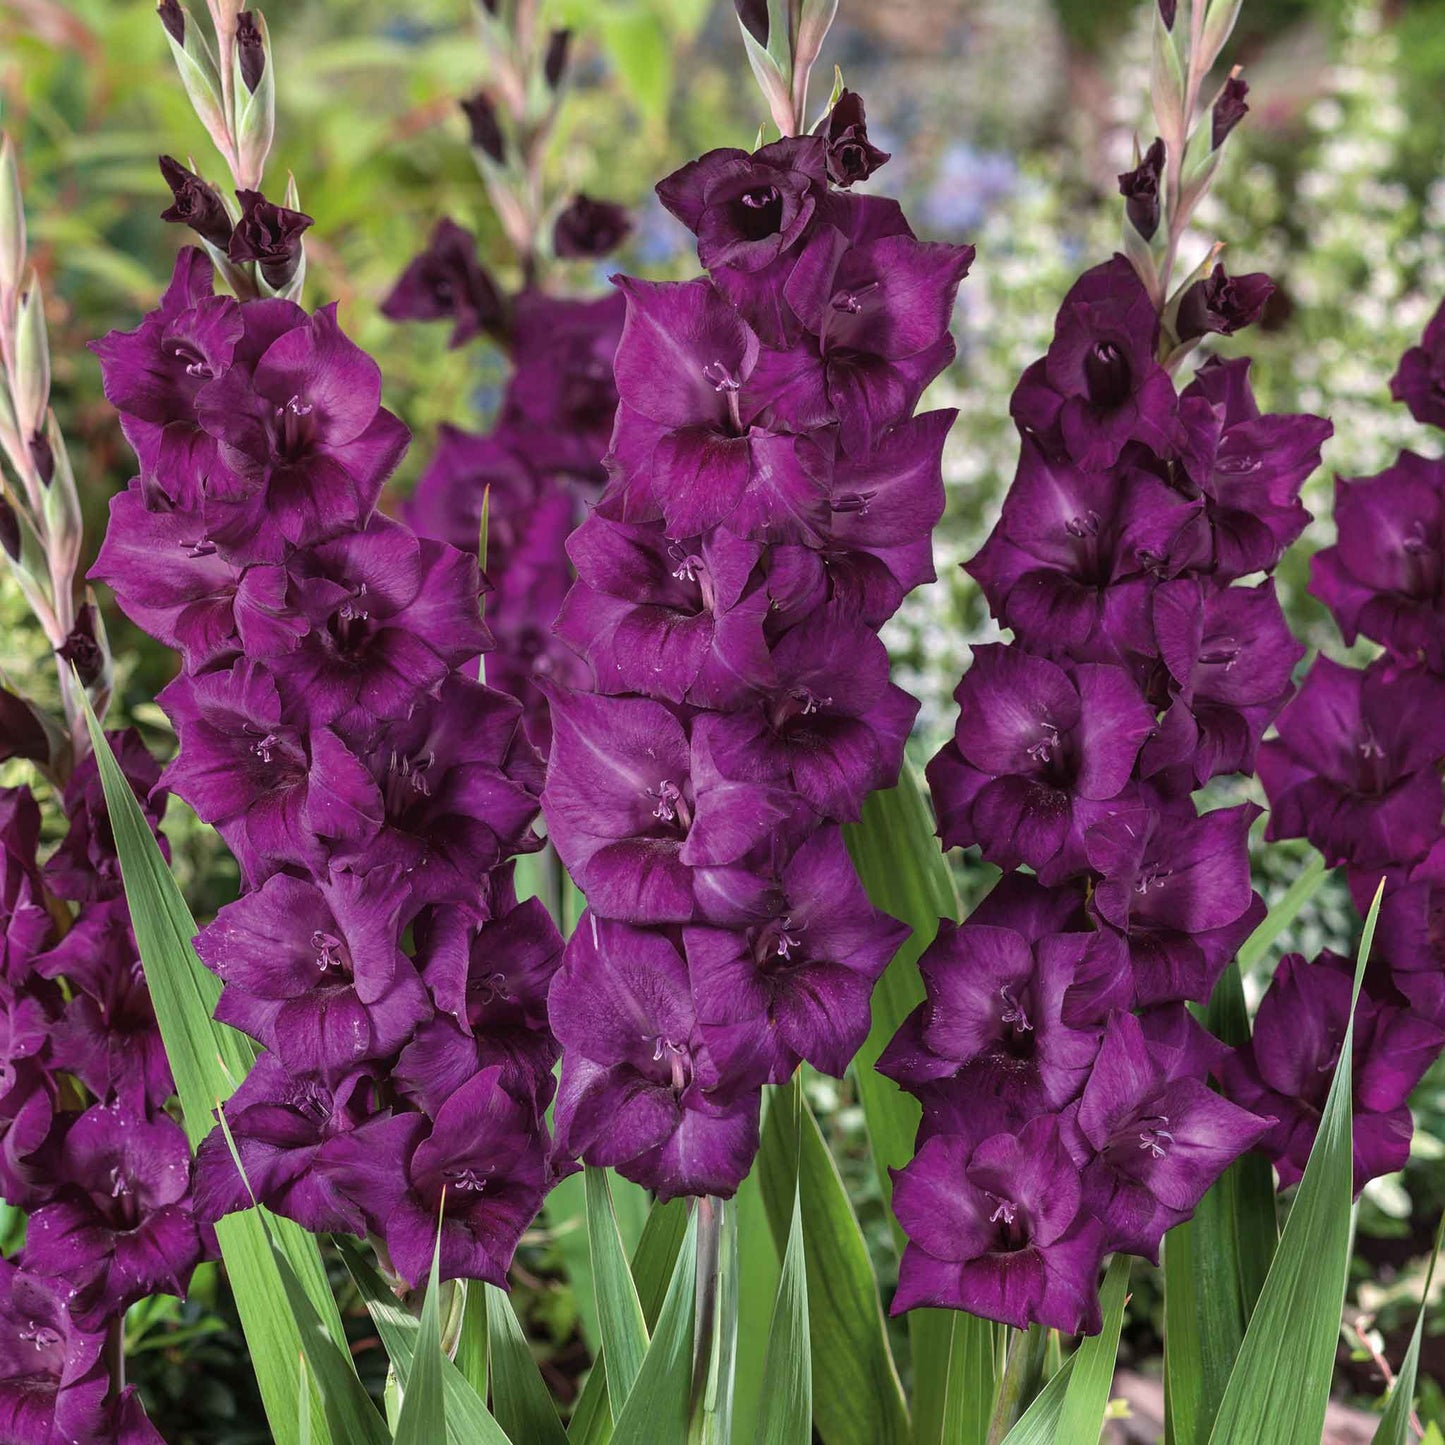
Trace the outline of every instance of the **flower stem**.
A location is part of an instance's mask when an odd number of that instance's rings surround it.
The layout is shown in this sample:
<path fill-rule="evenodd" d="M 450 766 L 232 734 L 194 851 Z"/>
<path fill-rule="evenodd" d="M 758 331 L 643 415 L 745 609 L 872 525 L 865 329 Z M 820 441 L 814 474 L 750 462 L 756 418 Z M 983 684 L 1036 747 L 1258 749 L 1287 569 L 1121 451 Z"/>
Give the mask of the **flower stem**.
<path fill-rule="evenodd" d="M 1003 1376 L 1000 1382 L 986 1445 L 999 1445 L 1028 1407 L 1040 1387 L 1049 1332 L 1034 1324 L 1026 1331 L 1014 1331 L 1009 1345 Z"/>
<path fill-rule="evenodd" d="M 124 1328 L 124 1313 L 111 1320 L 107 1326 L 104 1348 L 104 1357 L 111 1385 L 112 1394 L 117 1395 L 125 1389 L 126 1380 Z"/>
<path fill-rule="evenodd" d="M 697 1199 L 698 1243 L 692 1416 L 688 1436 L 689 1445 L 730 1445 L 738 1317 L 738 1257 L 737 1212 L 734 1204 L 711 1195 Z"/>

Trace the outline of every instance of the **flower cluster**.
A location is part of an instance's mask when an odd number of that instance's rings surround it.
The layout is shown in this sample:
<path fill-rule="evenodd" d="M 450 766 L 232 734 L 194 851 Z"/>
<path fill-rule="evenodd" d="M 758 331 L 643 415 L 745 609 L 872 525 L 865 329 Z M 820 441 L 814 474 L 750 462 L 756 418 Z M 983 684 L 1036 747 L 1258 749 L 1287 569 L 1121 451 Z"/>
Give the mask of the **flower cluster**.
<path fill-rule="evenodd" d="M 485 585 L 474 559 L 376 513 L 377 494 L 407 445 L 406 427 L 381 405 L 379 368 L 340 331 L 333 306 L 310 314 L 285 299 L 238 301 L 213 293 L 211 264 L 196 250 L 183 250 L 162 303 L 136 330 L 97 342 L 106 387 L 140 460 L 141 474 L 112 504 L 110 528 L 96 568 L 130 618 L 182 653 L 184 671 L 160 696 L 180 739 L 164 781 L 220 833 L 239 861 L 244 893 L 199 934 L 197 953 L 224 982 L 216 1016 L 252 1035 L 267 1051 L 225 1108 L 245 1179 L 218 1130 L 200 1149 L 198 1193 L 208 1217 L 246 1206 L 253 1196 L 310 1229 L 369 1233 L 384 1241 L 395 1274 L 415 1284 L 428 1269 L 444 1189 L 443 1274 L 503 1282 L 516 1239 L 535 1213 L 548 1182 L 547 1108 L 555 1056 L 543 1005 L 561 945 L 543 908 L 514 898 L 509 859 L 533 847 L 541 764 L 522 735 L 520 706 L 475 680 L 480 655 L 491 645 L 477 608 Z"/>
<path fill-rule="evenodd" d="M 214 1237 L 197 1210 L 187 1138 L 165 1109 L 175 1091 L 135 946 L 94 756 L 89 756 L 69 779 L 62 796 L 69 829 L 47 863 L 38 863 L 41 814 L 27 788 L 0 791 L 0 1197 L 30 1214 L 25 1243 L 17 1255 L 0 1264 L 0 1435 L 15 1440 L 160 1442 L 131 1388 L 112 1395 L 104 1349 L 131 1304 L 157 1293 L 183 1295 L 195 1265 L 214 1252 Z M 108 738 L 154 829 L 166 797 L 158 766 L 134 732 L 116 733 Z"/>
<path fill-rule="evenodd" d="M 1445 823 L 1445 785 L 1445 461 L 1406 451 L 1377 476 L 1338 480 L 1334 499 L 1338 541 L 1312 558 L 1311 590 L 1329 609 L 1347 644 L 1363 638 L 1381 648 L 1377 658 L 1360 668 L 1318 657 L 1259 757 L 1259 771 L 1271 803 L 1270 838 L 1306 837 L 1333 866 L 1345 868 L 1357 906 L 1367 909 L 1382 878 L 1386 885 L 1372 957 L 1355 1019 L 1354 1100 L 1355 1187 L 1404 1166 L 1413 1127 L 1405 1099 L 1445 1044 Z M 1261 1005 L 1254 1046 L 1231 1076 L 1231 1095 L 1278 1118 L 1265 1143 L 1285 1184 L 1298 1178 L 1314 1137 L 1321 1099 L 1321 1083 L 1338 1054 L 1349 1012 L 1348 968 L 1328 953 L 1310 965 L 1295 957 L 1282 965 Z M 1390 389 L 1420 423 L 1445 428 L 1445 310 L 1443 305 L 1397 371 Z M 1290 1050 L 1273 1050 L 1268 1039 L 1288 1017 Z"/>
<path fill-rule="evenodd" d="M 488 280 L 495 306 L 489 332 L 504 344 L 513 366 L 496 423 L 484 434 L 443 425 L 435 451 L 403 513 L 419 534 L 476 553 L 486 510 L 487 622 L 498 644 L 488 659 L 488 682 L 523 702 L 529 738 L 545 751 L 551 738 L 547 704 L 539 682 L 579 683 L 584 678 L 572 653 L 555 639 L 550 628 L 572 579 L 565 546 L 587 503 L 597 500 L 604 476 L 601 466 L 617 401 L 611 366 L 622 326 L 623 302 L 618 294 L 591 300 L 555 297 L 531 288 L 504 302 Z M 458 281 L 427 283 L 424 266 L 451 247 L 467 255 L 467 265 L 482 276 L 472 237 L 444 220 L 437 229 L 428 252 L 414 262 L 386 304 L 392 317 L 425 315 L 421 287 L 440 285 L 447 295 L 467 294 Z"/>
<path fill-rule="evenodd" d="M 545 140 L 556 119 L 570 52 L 569 32 L 544 33 L 509 10 L 481 7 L 482 36 L 497 94 L 484 90 L 462 102 L 473 150 L 499 222 L 517 253 L 524 284 L 510 297 L 480 262 L 474 236 L 448 218 L 437 223 L 426 249 L 409 264 L 381 309 L 392 319 L 449 322 L 452 348 L 484 334 L 504 351 L 513 367 L 495 423 L 484 435 L 446 427 L 405 511 L 418 533 L 475 553 L 486 511 L 486 568 L 494 589 L 488 599 L 488 620 L 498 644 L 488 663 L 490 682 L 523 702 L 529 738 L 545 752 L 551 739 L 544 681 L 578 684 L 585 677 L 574 656 L 552 635 L 551 626 L 571 579 L 565 542 L 605 480 L 601 465 L 618 400 L 611 370 L 625 309 L 620 295 L 590 300 L 549 294 L 542 284 L 541 260 L 596 262 L 622 244 L 632 227 L 625 208 L 578 193 L 557 212 L 546 238 Z"/>
<path fill-rule="evenodd" d="M 972 248 L 918 241 L 894 201 L 846 191 L 882 155 L 867 146 L 861 104 L 849 97 L 844 124 L 746 151 L 714 150 L 660 183 L 662 203 L 694 232 L 707 277 L 666 285 L 619 278 L 628 309 L 615 367 L 620 402 L 602 500 L 568 542 L 578 575 L 557 625 L 591 670 L 588 689 L 550 688 L 554 734 L 543 806 L 552 842 L 589 903 L 549 995 L 550 1019 L 564 1052 L 556 1118 L 559 1147 L 670 1195 L 733 1193 L 757 1151 L 760 1087 L 787 1080 L 801 1061 L 840 1074 L 867 1033 L 871 990 L 905 931 L 869 904 L 839 832 L 872 790 L 895 783 L 917 703 L 893 684 L 878 630 L 912 587 L 933 577 L 929 532 L 942 511 L 941 451 L 953 412 L 913 413 L 924 388 L 954 355 L 948 320 Z"/>
<path fill-rule="evenodd" d="M 1246 836 L 1258 809 L 1248 803 L 1199 814 L 1191 794 L 1215 777 L 1252 771 L 1263 733 L 1291 691 L 1290 673 L 1300 657 L 1267 576 L 1308 520 L 1298 496 L 1330 427 L 1317 417 L 1261 415 L 1251 395 L 1247 360 L 1205 362 L 1181 391 L 1161 359 L 1161 315 L 1131 264 L 1122 255 L 1085 273 L 1065 298 L 1047 354 L 1025 371 L 1011 402 L 1021 441 L 1018 469 L 994 531 L 968 568 L 1012 642 L 979 647 L 958 688 L 957 732 L 927 769 L 944 846 L 975 846 L 1007 874 L 964 927 L 945 926 L 920 962 L 928 993 L 878 1064 L 923 1104 L 917 1157 L 898 1174 L 893 1204 L 909 1238 L 894 1309 L 946 1305 L 1022 1326 L 1034 1322 L 1070 1331 L 1098 1328 L 1097 1267 L 1104 1251 L 1125 1250 L 1156 1259 L 1163 1232 L 1186 1217 L 1227 1164 L 1259 1139 L 1268 1123 L 1210 1090 L 1227 1053 L 1193 1019 L 1185 1003 L 1207 1000 L 1223 968 L 1265 912 L 1251 885 Z M 1267 282 L 1212 275 L 1185 291 L 1180 306 L 1219 332 L 1256 318 Z M 1150 191 L 1135 172 L 1122 180 L 1132 206 Z"/>

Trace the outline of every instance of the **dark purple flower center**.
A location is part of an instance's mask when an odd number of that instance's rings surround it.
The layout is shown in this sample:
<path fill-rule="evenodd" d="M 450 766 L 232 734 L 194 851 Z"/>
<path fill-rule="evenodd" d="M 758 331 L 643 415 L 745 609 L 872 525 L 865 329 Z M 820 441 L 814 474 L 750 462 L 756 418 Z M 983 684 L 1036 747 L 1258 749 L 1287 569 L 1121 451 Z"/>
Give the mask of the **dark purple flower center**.
<path fill-rule="evenodd" d="M 999 990 L 1000 1007 L 998 1014 L 999 1032 L 997 1042 L 1003 1054 L 1010 1058 L 1021 1061 L 1031 1061 L 1036 1051 L 1036 1033 L 1028 1011 L 1032 1004 L 1031 989 L 1026 985 L 1022 988 L 1012 985 L 1003 985 Z"/>
<path fill-rule="evenodd" d="M 681 1093 L 690 1085 L 692 1074 L 692 1060 L 690 1048 L 686 1043 L 678 1043 L 661 1034 L 652 1039 L 652 1062 L 659 1066 L 656 1072 L 663 1076 L 657 1081 L 668 1085 L 676 1093 Z"/>
<path fill-rule="evenodd" d="M 739 399 L 741 381 L 735 372 L 718 359 L 703 367 L 703 376 L 713 387 L 715 391 L 726 397 L 732 431 L 736 435 L 741 435 L 744 429 L 741 422 Z"/>
<path fill-rule="evenodd" d="M 1162 886 L 1172 875 L 1173 870 L 1160 864 L 1151 864 L 1142 866 L 1134 881 L 1134 891 L 1141 896 L 1147 895 L 1153 889 Z"/>
<path fill-rule="evenodd" d="M 50 1326 L 31 1320 L 20 1331 L 18 1337 L 24 1343 L 31 1344 L 39 1354 L 56 1348 L 62 1344 L 62 1336 Z"/>
<path fill-rule="evenodd" d="M 803 947 L 803 926 L 795 922 L 787 913 L 772 919 L 756 931 L 753 940 L 753 953 L 756 966 L 762 970 L 781 970 L 802 961 L 794 955 Z"/>
<path fill-rule="evenodd" d="M 442 1170 L 442 1178 L 447 1181 L 449 1189 L 462 1193 L 482 1194 L 488 1186 L 487 1171 L 468 1166 L 455 1166 Z"/>
<path fill-rule="evenodd" d="M 799 685 L 789 689 L 774 701 L 771 710 L 771 722 L 774 730 L 782 730 L 796 719 L 812 717 L 833 703 L 832 696 L 819 696 L 806 686 Z"/>
<path fill-rule="evenodd" d="M 1017 1202 L 1002 1196 L 985 1191 L 985 1198 L 992 1207 L 988 1222 L 996 1227 L 994 1252 L 1015 1252 L 1027 1247 L 1030 1241 L 1025 1212 Z"/>
<path fill-rule="evenodd" d="M 675 825 L 678 833 L 685 835 L 692 821 L 691 809 L 681 788 L 670 780 L 663 779 L 655 790 L 648 790 L 647 796 L 657 800 L 652 815 L 661 822 Z"/>
<path fill-rule="evenodd" d="M 432 797 L 432 782 L 428 775 L 436 760 L 436 754 L 430 751 L 411 756 L 394 749 L 390 755 L 387 777 L 383 788 L 387 814 L 394 817 L 404 814 L 418 799 Z"/>
<path fill-rule="evenodd" d="M 1091 405 L 1100 410 L 1113 410 L 1123 404 L 1131 394 L 1132 375 L 1129 361 L 1117 345 L 1109 341 L 1094 342 L 1082 360 L 1087 395 Z"/>
<path fill-rule="evenodd" d="M 290 398 L 285 405 L 275 408 L 275 443 L 277 454 L 285 460 L 294 461 L 303 458 L 312 447 L 316 433 L 316 419 L 313 405 L 302 401 L 298 394 Z"/>
<path fill-rule="evenodd" d="M 763 184 L 744 191 L 730 209 L 732 218 L 739 232 L 747 241 L 759 241 L 777 233 L 781 229 L 783 220 L 783 197 L 778 187 L 771 184 Z"/>
<path fill-rule="evenodd" d="M 350 975 L 350 961 L 343 940 L 328 931 L 318 929 L 312 933 L 310 943 L 315 956 L 318 971 L 323 975 L 334 977 Z"/>
<path fill-rule="evenodd" d="M 182 366 L 189 377 L 200 381 L 211 380 L 218 374 L 203 352 L 186 339 L 178 337 L 172 337 L 163 344 L 174 360 Z"/>

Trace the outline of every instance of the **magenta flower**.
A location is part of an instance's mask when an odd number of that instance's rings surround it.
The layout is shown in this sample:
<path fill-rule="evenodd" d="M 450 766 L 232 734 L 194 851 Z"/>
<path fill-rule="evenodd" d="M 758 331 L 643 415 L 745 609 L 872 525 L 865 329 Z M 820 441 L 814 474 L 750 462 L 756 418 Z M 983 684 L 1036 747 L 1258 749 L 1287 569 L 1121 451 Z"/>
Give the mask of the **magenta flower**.
<path fill-rule="evenodd" d="M 1258 770 L 1271 804 L 1268 838 L 1307 836 L 1331 863 L 1363 870 L 1410 864 L 1423 858 L 1438 835 L 1445 798 L 1437 768 L 1440 749 L 1434 724 L 1445 704 L 1445 681 L 1419 669 L 1400 669 L 1382 660 L 1359 672 L 1321 657 L 1313 665 L 1297 697 L 1281 712 L 1278 737 L 1262 746 Z"/>
<path fill-rule="evenodd" d="M 1311 560 L 1311 590 L 1329 607 L 1347 644 L 1364 634 L 1406 661 L 1421 657 L 1435 674 L 1445 671 L 1445 463 L 1404 450 L 1393 466 L 1371 478 L 1336 481 L 1335 506 L 1338 536 L 1335 546 L 1318 551 Z"/>
<path fill-rule="evenodd" d="M 501 330 L 505 306 L 492 278 L 478 260 L 474 236 L 449 218 L 442 218 L 433 229 L 427 248 L 411 261 L 381 306 L 382 314 L 393 320 L 447 320 L 453 324 L 448 346 L 454 350 L 482 332 Z"/>
<path fill-rule="evenodd" d="M 549 1010 L 552 1026 L 564 1050 L 556 1116 L 558 1151 L 615 1169 L 667 1199 L 680 1194 L 733 1193 L 758 1148 L 758 1101 L 756 1091 L 736 1101 L 713 1090 L 718 1075 L 697 1022 L 685 961 L 664 933 L 601 920 L 588 913 L 581 918 L 551 988 Z"/>
<path fill-rule="evenodd" d="M 1445 304 L 1441 305 L 1426 328 L 1420 344 L 1406 351 L 1391 384 L 1391 394 L 1398 401 L 1403 402 L 1417 421 L 1438 427 L 1445 426 Z"/>
<path fill-rule="evenodd" d="M 1083 1184 L 1060 1139 L 1058 1121 L 1041 1115 L 1015 1134 L 996 1134 L 975 1144 L 959 1136 L 931 1137 L 902 1171 L 894 1170 L 894 1208 L 908 1236 L 892 1313 L 922 1306 L 961 1309 L 1024 1329 L 1032 1321 L 1069 1333 L 1099 1330 L 1097 1280 L 1104 1242 L 1099 1223 L 1082 1210 Z"/>
<path fill-rule="evenodd" d="M 1114 466 L 1127 442 L 1139 441 L 1161 455 L 1168 448 L 1174 430 L 1177 399 L 1170 378 L 1155 358 L 1159 322 L 1153 304 L 1131 263 L 1119 255 L 1085 273 L 1065 298 L 1047 355 L 1027 371 L 1013 398 L 1012 413 L 1025 435 L 1038 437 L 1051 452 L 1062 448 L 1080 468 L 1093 472 Z"/>

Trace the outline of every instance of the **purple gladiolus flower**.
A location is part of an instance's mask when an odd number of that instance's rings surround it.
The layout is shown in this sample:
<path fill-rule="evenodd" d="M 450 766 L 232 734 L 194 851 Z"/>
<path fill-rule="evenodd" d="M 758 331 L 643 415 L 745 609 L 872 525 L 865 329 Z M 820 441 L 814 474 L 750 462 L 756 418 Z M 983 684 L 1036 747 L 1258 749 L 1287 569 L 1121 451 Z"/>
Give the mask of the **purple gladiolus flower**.
<path fill-rule="evenodd" d="M 755 1091 L 735 1101 L 713 1089 L 719 1078 L 697 1020 L 685 961 L 664 934 L 599 919 L 587 912 L 579 922 L 551 988 L 548 1013 L 565 1055 L 557 1103 L 557 1146 L 562 1153 L 614 1168 L 666 1199 L 681 1194 L 731 1194 L 746 1173 L 758 1145 L 758 1101 Z"/>
<path fill-rule="evenodd" d="M 961 708 L 955 738 L 929 765 L 929 778 L 939 805 L 939 830 L 945 847 L 981 844 L 986 857 L 1006 868 L 1028 863 L 1047 885 L 1085 869 L 1084 836 L 1089 826 L 1131 801 L 1126 794 L 1142 744 L 1155 730 L 1155 715 L 1129 674 L 1119 667 L 1085 663 L 1070 670 L 1012 647 L 993 645 L 975 648 L 973 664 L 954 694 Z"/>
<path fill-rule="evenodd" d="M 1272 804 L 1268 838 L 1307 836 L 1333 866 L 1378 870 L 1421 860 L 1438 836 L 1445 800 L 1437 765 L 1441 752 L 1436 721 L 1445 709 L 1445 681 L 1419 669 L 1402 669 L 1382 659 L 1361 672 L 1322 657 L 1317 659 L 1296 698 L 1280 714 L 1278 736 L 1260 749 L 1259 774 Z"/>
<path fill-rule="evenodd" d="M 1441 305 L 1426 328 L 1420 344 L 1405 353 L 1391 383 L 1391 394 L 1398 401 L 1403 402 L 1418 421 L 1438 427 L 1445 427 L 1445 304 Z"/>
<path fill-rule="evenodd" d="M 1313 556 L 1311 590 L 1329 607 L 1347 644 L 1362 634 L 1382 644 L 1402 659 L 1422 658 L 1433 673 L 1445 673 L 1445 463 L 1404 450 L 1393 466 L 1371 478 L 1336 481 L 1335 506 L 1338 540 Z"/>
<path fill-rule="evenodd" d="M 447 1278 L 477 1278 L 503 1288 L 516 1244 L 540 1207 L 548 1183 L 545 1159 L 536 1147 L 540 1125 L 534 1108 L 517 1100 L 502 1087 L 499 1067 L 481 1071 L 447 1100 L 431 1124 L 420 1114 L 385 1115 L 334 1137 L 323 1149 L 320 1169 L 335 1180 L 338 1188 L 360 1205 L 372 1230 L 385 1239 L 393 1267 L 414 1287 L 427 1277 L 436 1244 L 439 1210 L 441 1270 Z"/>
<path fill-rule="evenodd" d="M 1251 885 L 1246 836 L 1260 809 L 1248 803 L 1195 817 L 1192 811 L 1166 813 L 1144 808 L 1121 812 L 1091 828 L 1085 846 L 1090 866 L 1099 876 L 1089 906 L 1099 923 L 1126 938 L 1134 965 L 1137 1002 L 1141 1005 L 1176 999 L 1207 1000 L 1222 968 L 1264 915 L 1264 906 Z"/>
<path fill-rule="evenodd" d="M 1187 434 L 1173 480 L 1189 495 L 1202 496 L 1213 539 L 1213 576 L 1223 582 L 1275 567 L 1286 548 L 1301 535 L 1310 516 L 1300 501 L 1300 487 L 1319 465 L 1321 445 L 1334 431 L 1327 419 L 1306 415 L 1260 415 L 1248 382 L 1249 358 L 1209 359 L 1181 395 L 1181 419 Z"/>
<path fill-rule="evenodd" d="M 1347 961 L 1327 955 L 1309 964 L 1298 954 L 1282 959 L 1256 1015 L 1251 1046 L 1224 1067 L 1228 1097 L 1259 1115 L 1272 1115 L 1277 1121 L 1260 1145 L 1271 1156 L 1284 1186 L 1296 1182 L 1303 1173 L 1338 1059 L 1350 1013 L 1353 968 Z M 1354 1175 L 1356 1193 L 1368 1180 L 1404 1167 L 1413 1124 L 1405 1100 L 1445 1044 L 1445 1034 L 1438 1025 L 1365 993 L 1356 1007 L 1353 1063 Z"/>
<path fill-rule="evenodd" d="M 959 1136 L 929 1138 L 910 1165 L 894 1172 L 894 1207 L 909 1239 L 891 1312 L 926 1306 L 961 1309 L 1023 1328 L 1032 1321 L 1070 1333 L 1100 1329 L 1096 1278 L 1104 1249 L 1101 1225 L 1082 1209 L 1083 1184 L 1060 1138 L 1058 1121 L 1042 1115 L 1026 1124 L 1018 1134 L 998 1133 L 975 1143 Z"/>
<path fill-rule="evenodd" d="M 860 96 L 844 88 L 820 127 L 826 146 L 826 167 L 829 178 L 835 185 L 845 188 L 867 179 L 891 158 L 868 139 L 864 104 Z"/>
<path fill-rule="evenodd" d="M 448 344 L 454 350 L 482 332 L 501 330 L 505 306 L 492 278 L 479 261 L 473 235 L 446 217 L 435 226 L 426 249 L 412 260 L 382 304 L 382 314 L 393 320 L 449 320 L 453 327 Z"/>
<path fill-rule="evenodd" d="M 614 203 L 594 199 L 584 194 L 577 194 L 558 216 L 554 226 L 553 240 L 556 254 L 564 258 L 597 258 L 607 255 L 623 242 L 632 229 L 632 222 L 625 208 Z"/>
<path fill-rule="evenodd" d="M 1188 341 L 1210 333 L 1228 335 L 1257 322 L 1276 286 L 1265 273 L 1229 276 L 1222 265 L 1216 265 L 1208 276 L 1194 283 L 1180 300 L 1177 316 L 1177 331 L 1181 341 Z"/>
<path fill-rule="evenodd" d="M 25 1250 L 26 1268 L 41 1274 L 64 1277 L 79 1290 L 71 1305 L 81 1323 L 93 1324 L 156 1292 L 183 1295 L 192 1270 L 205 1255 L 205 1246 L 189 1200 L 190 1174 L 189 1149 L 180 1128 L 163 1114 L 146 1120 L 117 1103 L 93 1108 L 74 1121 L 61 1144 L 58 1176 L 62 1184 L 54 1202 L 36 1211 L 30 1220 Z"/>
<path fill-rule="evenodd" d="M 1063 450 L 1080 467 L 1093 472 L 1114 465 L 1126 443 L 1137 440 L 1160 455 L 1166 451 L 1174 429 L 1177 401 L 1172 382 L 1155 358 L 1159 322 L 1154 307 L 1135 270 L 1122 255 L 1085 273 L 1065 299 L 1047 357 L 1026 372 L 1011 404 L 1014 417 L 1026 434 L 1039 436 L 1050 450 Z"/>
<path fill-rule="evenodd" d="M 545 1110 L 556 1052 L 542 1004 L 561 944 L 542 909 L 515 903 L 509 861 L 532 847 L 542 767 L 522 733 L 520 705 L 474 680 L 493 639 L 477 614 L 483 583 L 474 555 L 375 515 L 376 495 L 405 448 L 406 430 L 380 404 L 380 372 L 340 331 L 333 308 L 311 315 L 284 301 L 221 302 L 209 295 L 209 269 L 184 257 L 163 309 L 136 333 L 101 344 L 108 384 L 148 468 L 116 504 L 100 565 L 131 617 L 183 651 L 186 669 L 162 696 L 176 724 L 181 750 L 163 777 L 236 851 L 245 891 L 197 939 L 198 954 L 224 979 L 217 1017 L 245 1030 L 267 1050 L 226 1108 L 242 1170 L 218 1131 L 199 1150 L 197 1197 L 163 1198 L 165 1184 L 121 1159 L 115 1176 L 140 1203 L 135 1219 L 99 1196 L 84 1159 L 52 1200 L 26 1182 L 51 1120 L 45 1089 L 0 1095 L 0 1166 L 36 1204 L 39 1246 L 78 1269 L 78 1239 L 105 1242 L 108 1274 L 75 1278 L 103 1307 L 122 1309 L 145 1266 L 165 1289 L 183 1278 L 180 1233 L 258 1200 L 308 1228 L 384 1235 L 394 1263 L 414 1281 L 425 1275 L 443 1187 L 449 1191 L 442 1268 L 502 1284 L 513 1248 L 550 1182 Z M 119 904 L 101 892 L 63 942 L 34 960 L 46 976 L 63 973 L 72 993 L 43 1046 L 144 1131 L 175 1126 L 137 1111 L 158 1105 L 170 1085 Z M 87 777 L 78 773 L 57 879 L 108 849 Z M 10 1015 L 10 1054 L 30 1069 L 41 1019 Z M 140 763 L 128 769 L 155 810 L 166 793 Z M 133 1257 L 144 1230 L 162 1231 L 153 1259 Z M 81 1121 L 64 1128 L 63 1150 L 86 1141 Z M 157 1169 L 167 1158 L 163 1140 L 147 1156 Z"/>
<path fill-rule="evenodd" d="M 1201 1198 L 1232 1160 L 1259 1142 L 1271 1123 L 1227 1101 L 1190 1072 L 1177 1071 L 1189 1061 L 1177 1051 L 1153 1048 L 1143 1023 L 1130 1013 L 1112 1014 L 1089 1078 L 1070 1121 L 1081 1140 L 1075 1155 L 1083 1169 L 1085 1199 L 1090 1211 L 1106 1225 L 1106 1248 L 1127 1250 L 1157 1262 L 1160 1240 L 1167 1229 L 1190 1217 Z"/>
<path fill-rule="evenodd" d="M 41 1276 L 9 1260 L 0 1260 L 0 1431 L 18 1441 L 46 1442 L 86 1438 L 102 1415 L 110 1380 L 102 1356 L 104 1333 L 81 1328 L 71 1313 L 71 1289 L 62 1280 Z"/>
<path fill-rule="evenodd" d="M 557 1101 L 558 1151 L 617 1168 L 664 1195 L 734 1192 L 756 1152 L 760 1087 L 787 1080 L 801 1060 L 838 1074 L 866 1035 L 871 988 L 901 940 L 901 927 L 871 907 L 854 877 L 837 825 L 858 817 L 868 792 L 896 783 L 917 704 L 891 682 L 878 630 L 913 586 L 934 576 L 928 535 L 944 509 L 940 457 L 953 412 L 912 416 L 923 389 L 954 355 L 948 320 L 973 249 L 918 241 L 895 202 L 843 192 L 886 158 L 867 142 L 861 105 L 850 95 L 816 136 L 788 138 L 757 151 L 713 151 L 660 185 L 662 203 L 694 231 L 708 276 L 669 285 L 617 278 L 627 311 L 615 367 L 618 403 L 602 497 L 567 545 L 579 575 L 558 617 L 558 632 L 586 664 L 588 689 L 549 687 L 554 733 L 543 800 L 550 836 L 590 907 L 551 986 L 548 1009 L 564 1055 Z"/>
<path fill-rule="evenodd" d="M 663 205 L 697 235 L 699 261 L 710 271 L 725 267 L 753 273 L 767 266 L 802 237 L 827 189 L 827 150 L 820 137 L 786 137 L 751 154 L 735 149 L 717 149 L 688 164 L 656 187 Z"/>

